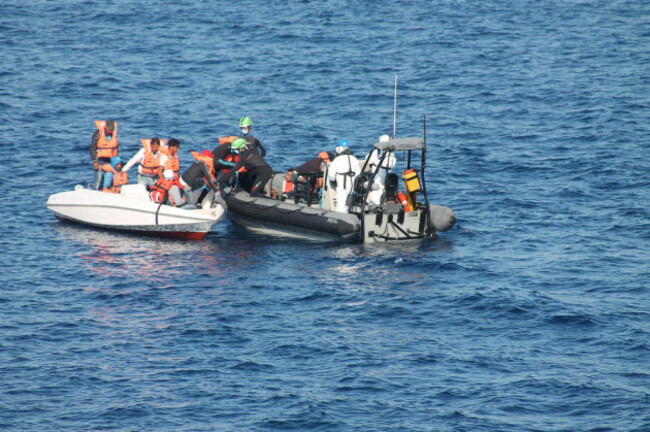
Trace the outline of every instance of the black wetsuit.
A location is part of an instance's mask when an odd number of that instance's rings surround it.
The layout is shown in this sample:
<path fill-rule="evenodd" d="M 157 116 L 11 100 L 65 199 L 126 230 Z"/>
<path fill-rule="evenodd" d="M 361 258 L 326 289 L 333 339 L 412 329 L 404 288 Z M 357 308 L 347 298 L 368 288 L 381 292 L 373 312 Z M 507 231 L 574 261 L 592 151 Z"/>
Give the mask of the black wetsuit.
<path fill-rule="evenodd" d="M 298 173 L 322 173 L 321 167 L 322 165 L 322 158 L 316 157 L 300 165 L 294 169 Z M 335 153 L 327 152 L 331 161 L 336 157 Z"/>
<path fill-rule="evenodd" d="M 251 135 L 247 135 L 249 136 L 243 136 L 247 143 L 247 147 L 250 147 L 255 149 L 258 150 L 262 158 L 264 158 L 266 154 L 266 151 L 260 141 Z"/>
<path fill-rule="evenodd" d="M 209 167 L 205 163 L 200 161 L 197 161 L 194 163 L 184 171 L 181 177 L 183 181 L 193 189 L 196 189 L 204 186 L 205 183 L 204 178 L 208 180 L 208 185 L 212 190 L 216 190 L 216 185 L 212 183 Z"/>
<path fill-rule="evenodd" d="M 244 186 L 245 189 L 250 191 L 251 195 L 262 195 L 264 187 L 272 175 L 272 169 L 264 160 L 256 148 L 246 147 L 239 157 L 239 161 L 230 171 L 223 176 L 222 181 L 227 182 L 234 176 L 236 172 L 242 168 L 246 168 L 246 174 L 248 178 L 249 187 Z M 230 168 L 215 162 L 215 168 Z"/>

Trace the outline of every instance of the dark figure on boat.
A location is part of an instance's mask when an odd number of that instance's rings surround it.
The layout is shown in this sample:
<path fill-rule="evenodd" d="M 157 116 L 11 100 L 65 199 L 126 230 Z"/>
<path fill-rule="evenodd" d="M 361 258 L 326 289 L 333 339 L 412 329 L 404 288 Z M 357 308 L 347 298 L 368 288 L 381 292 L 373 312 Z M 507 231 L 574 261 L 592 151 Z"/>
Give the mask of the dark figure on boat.
<path fill-rule="evenodd" d="M 273 172 L 271 168 L 264 160 L 256 148 L 249 147 L 244 138 L 239 138 L 230 143 L 230 151 L 233 156 L 239 156 L 233 168 L 230 164 L 225 164 L 215 156 L 214 168 L 216 172 L 226 169 L 231 168 L 227 173 L 223 174 L 221 179 L 221 183 L 229 183 L 235 176 L 239 176 L 239 186 L 245 190 L 250 192 L 251 196 L 263 196 L 264 187 L 271 177 Z"/>

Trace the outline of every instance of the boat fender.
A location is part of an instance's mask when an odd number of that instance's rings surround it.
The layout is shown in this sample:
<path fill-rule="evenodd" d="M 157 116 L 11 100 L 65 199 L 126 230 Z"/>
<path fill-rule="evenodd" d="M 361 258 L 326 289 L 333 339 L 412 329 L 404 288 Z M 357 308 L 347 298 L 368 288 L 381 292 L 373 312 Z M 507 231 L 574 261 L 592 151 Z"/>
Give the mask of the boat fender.
<path fill-rule="evenodd" d="M 454 226 L 456 222 L 455 216 L 453 212 L 449 207 L 439 205 L 429 204 L 430 214 L 430 227 L 437 231 L 444 232 L 448 230 Z"/>

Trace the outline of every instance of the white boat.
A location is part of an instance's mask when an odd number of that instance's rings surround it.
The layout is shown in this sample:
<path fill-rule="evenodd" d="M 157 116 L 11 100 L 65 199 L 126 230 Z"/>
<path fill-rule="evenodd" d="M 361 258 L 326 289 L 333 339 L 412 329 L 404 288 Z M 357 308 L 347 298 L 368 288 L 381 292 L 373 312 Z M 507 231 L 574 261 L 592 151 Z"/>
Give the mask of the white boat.
<path fill-rule="evenodd" d="M 202 239 L 213 226 L 226 218 L 226 207 L 216 201 L 212 205 L 206 204 L 201 208 L 187 208 L 164 205 L 151 201 L 145 187 L 140 184 L 123 185 L 119 194 L 107 193 L 85 188 L 78 184 L 74 190 L 50 195 L 46 205 L 58 219 L 104 228 L 189 239 Z"/>

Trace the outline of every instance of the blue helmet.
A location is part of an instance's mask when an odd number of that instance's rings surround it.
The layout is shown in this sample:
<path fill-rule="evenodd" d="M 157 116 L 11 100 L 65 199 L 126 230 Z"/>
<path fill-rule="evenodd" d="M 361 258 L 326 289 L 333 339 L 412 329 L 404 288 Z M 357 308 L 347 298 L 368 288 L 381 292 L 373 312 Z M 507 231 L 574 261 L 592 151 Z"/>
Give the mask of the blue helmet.
<path fill-rule="evenodd" d="M 121 157 L 117 156 L 112 156 L 110 160 L 111 165 L 115 168 L 118 164 L 122 162 L 122 161 Z"/>
<path fill-rule="evenodd" d="M 338 142 L 336 147 L 335 150 L 337 154 L 340 154 L 346 150 L 350 149 L 349 148 L 349 142 L 347 139 L 343 139 Z"/>

